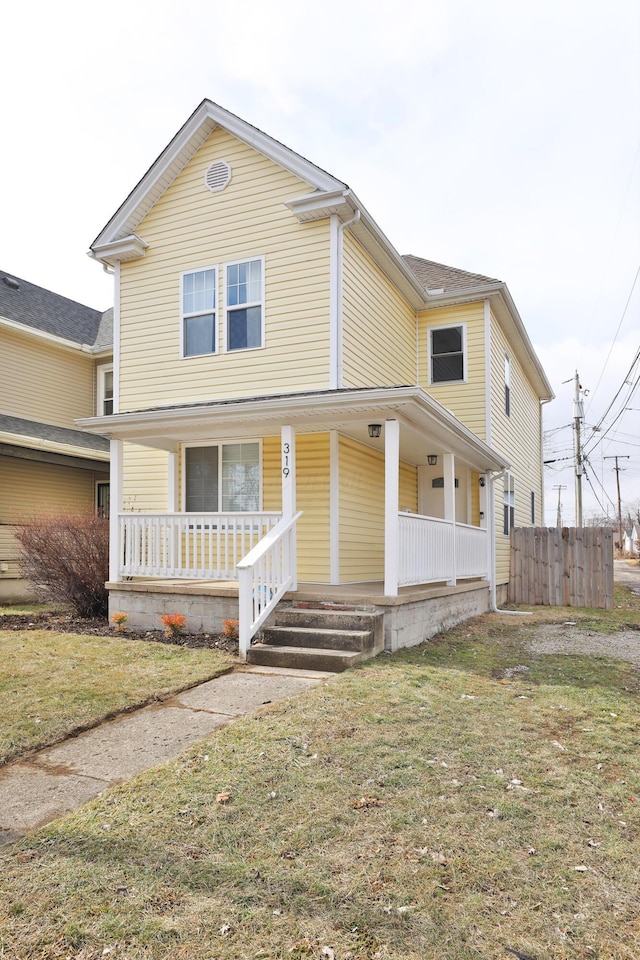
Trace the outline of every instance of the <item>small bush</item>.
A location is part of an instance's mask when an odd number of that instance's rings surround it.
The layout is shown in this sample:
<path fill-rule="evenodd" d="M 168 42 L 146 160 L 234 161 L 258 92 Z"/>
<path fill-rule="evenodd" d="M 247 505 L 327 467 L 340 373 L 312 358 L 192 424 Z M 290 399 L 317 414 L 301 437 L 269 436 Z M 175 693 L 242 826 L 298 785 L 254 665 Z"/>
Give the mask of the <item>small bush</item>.
<path fill-rule="evenodd" d="M 108 594 L 104 584 L 108 578 L 109 546 L 109 520 L 89 514 L 78 515 L 67 514 L 56 516 L 42 516 L 29 519 L 17 529 L 16 536 L 22 548 L 21 566 L 24 574 L 44 599 L 70 605 L 81 618 L 106 617 L 108 609 Z"/>
<path fill-rule="evenodd" d="M 168 637 L 175 638 L 180 636 L 184 631 L 186 624 L 186 618 L 183 614 L 175 613 L 173 614 L 164 614 L 160 618 L 165 628 L 165 631 Z"/>

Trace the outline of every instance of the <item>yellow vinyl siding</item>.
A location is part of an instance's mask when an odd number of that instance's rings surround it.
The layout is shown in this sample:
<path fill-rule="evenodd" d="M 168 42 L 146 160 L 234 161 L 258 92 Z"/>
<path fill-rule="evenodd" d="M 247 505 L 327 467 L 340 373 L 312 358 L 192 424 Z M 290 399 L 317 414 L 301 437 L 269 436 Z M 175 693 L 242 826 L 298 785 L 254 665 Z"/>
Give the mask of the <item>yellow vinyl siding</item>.
<path fill-rule="evenodd" d="M 3 414 L 67 428 L 76 428 L 74 419 L 94 415 L 94 364 L 91 357 L 30 336 L 3 329 L 0 333 L 0 352 L 2 356 L 2 382 L 0 387 Z"/>
<path fill-rule="evenodd" d="M 125 443 L 123 447 L 123 507 L 125 511 L 166 511 L 168 507 L 168 456 L 165 452 L 134 444 Z"/>
<path fill-rule="evenodd" d="M 339 440 L 340 536 L 340 583 L 382 580 L 384 576 L 384 457 L 381 453 L 351 439 L 341 436 Z"/>
<path fill-rule="evenodd" d="M 68 512 L 74 514 L 93 513 L 95 506 L 95 487 L 97 479 L 107 480 L 109 474 L 11 457 L 0 457 L 0 488 L 2 496 L 0 503 L 0 562 L 10 562 L 9 574 L 16 575 L 15 562 L 19 555 L 19 547 L 13 535 L 13 528 L 16 524 L 40 515 L 50 516 Z"/>
<path fill-rule="evenodd" d="M 481 439 L 486 440 L 485 409 L 485 358 L 484 335 L 484 306 L 482 301 L 421 312 L 418 317 L 418 356 L 419 384 L 432 396 L 455 415 Z M 429 330 L 434 327 L 464 325 L 466 330 L 466 383 L 430 384 L 429 357 Z"/>
<path fill-rule="evenodd" d="M 297 503 L 297 509 L 304 512 L 298 524 L 297 552 L 298 558 L 298 581 L 330 583 L 330 519 L 330 485 L 329 480 L 330 458 L 330 434 L 318 434 L 300 435 L 296 437 Z"/>
<path fill-rule="evenodd" d="M 470 471 L 471 493 L 471 519 L 469 522 L 473 525 L 480 526 L 480 502 L 479 473 L 473 470 Z"/>
<path fill-rule="evenodd" d="M 403 511 L 418 512 L 418 482 L 417 467 L 411 464 L 401 461 L 399 469 L 399 509 Z"/>
<path fill-rule="evenodd" d="M 343 354 L 343 386 L 350 387 L 413 385 L 416 379 L 415 350 L 415 312 L 367 253 L 349 233 L 345 231 L 343 253 L 343 295 L 342 318 Z"/>
<path fill-rule="evenodd" d="M 531 490 L 536 494 L 536 523 L 542 523 L 542 463 L 540 442 L 541 408 L 538 396 L 509 345 L 498 322 L 492 314 L 491 319 L 491 407 L 492 445 L 509 460 L 515 483 L 515 526 L 531 526 Z M 503 483 L 497 482 L 496 490 L 497 583 L 506 583 L 509 578 L 509 538 L 503 534 Z M 506 354 L 510 360 L 510 417 L 505 413 L 504 364 Z"/>
<path fill-rule="evenodd" d="M 308 191 L 308 185 L 218 128 L 211 136 L 135 230 L 149 245 L 144 258 L 121 265 L 121 362 L 120 407 L 122 411 L 178 403 L 327 387 L 329 382 L 329 221 L 300 224 L 283 203 Z M 224 317 L 224 263 L 264 256 L 265 302 L 265 348 L 223 353 Z M 217 265 L 217 353 L 201 357 L 180 358 L 180 277 L 182 272 Z M 232 180 L 224 191 L 212 194 L 203 186 L 204 173 L 214 159 L 225 159 L 232 167 Z"/>

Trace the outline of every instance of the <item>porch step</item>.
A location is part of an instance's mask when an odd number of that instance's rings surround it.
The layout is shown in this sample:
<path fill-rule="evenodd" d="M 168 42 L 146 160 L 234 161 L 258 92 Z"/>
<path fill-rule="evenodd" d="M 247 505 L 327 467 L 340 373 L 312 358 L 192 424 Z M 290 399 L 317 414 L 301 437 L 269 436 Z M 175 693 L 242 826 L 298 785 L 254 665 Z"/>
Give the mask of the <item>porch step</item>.
<path fill-rule="evenodd" d="M 248 662 L 263 665 L 284 666 L 333 672 L 341 672 L 357 662 L 374 656 L 384 648 L 383 623 L 383 613 L 332 608 L 329 604 L 311 605 L 280 607 L 275 611 L 275 623 L 263 629 L 259 642 L 253 644 L 248 652 Z"/>

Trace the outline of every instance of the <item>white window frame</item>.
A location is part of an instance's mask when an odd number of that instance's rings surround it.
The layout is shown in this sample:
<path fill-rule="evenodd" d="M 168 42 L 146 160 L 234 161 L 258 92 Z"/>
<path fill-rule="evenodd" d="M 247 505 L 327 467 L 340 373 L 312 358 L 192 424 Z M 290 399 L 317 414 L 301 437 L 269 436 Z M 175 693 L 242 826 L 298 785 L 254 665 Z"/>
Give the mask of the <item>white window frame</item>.
<path fill-rule="evenodd" d="M 238 444 L 258 444 L 259 489 L 258 494 L 258 507 L 256 511 L 237 511 L 250 513 L 262 511 L 263 498 L 263 450 L 261 438 L 241 437 L 236 439 L 228 438 L 221 440 L 199 441 L 186 442 L 182 444 L 181 471 L 181 511 L 187 514 L 186 505 L 186 458 L 185 451 L 189 448 L 214 447 L 219 448 L 218 463 L 218 508 L 217 513 L 222 513 L 221 507 L 223 494 L 222 475 L 222 469 L 223 459 L 221 453 L 223 447 Z"/>
<path fill-rule="evenodd" d="M 467 325 L 465 321 L 458 323 L 453 323 L 437 325 L 428 327 L 427 336 L 427 346 L 428 384 L 431 386 L 440 386 L 450 384 L 458 384 L 467 382 L 468 373 L 467 352 Z M 446 380 L 438 380 L 434 381 L 432 377 L 432 361 L 433 357 L 432 344 L 432 337 L 433 333 L 439 331 L 448 329 L 461 329 L 462 333 L 462 345 L 463 375 L 461 379 Z"/>
<path fill-rule="evenodd" d="M 504 407 L 506 417 L 511 417 L 511 361 L 509 356 L 505 353 L 504 362 L 504 372 L 505 402 Z"/>
<path fill-rule="evenodd" d="M 224 310 L 223 353 L 240 353 L 252 350 L 264 349 L 265 345 L 265 255 L 260 255 L 227 261 L 222 266 L 222 290 Z M 229 306 L 227 302 L 228 292 L 228 282 L 227 278 L 228 268 L 245 263 L 252 263 L 259 262 L 261 266 L 260 295 L 260 300 Z M 239 309 L 247 309 L 260 306 L 261 312 L 261 341 L 259 345 L 232 349 L 229 346 L 229 315 Z"/>
<path fill-rule="evenodd" d="M 96 413 L 97 416 L 106 416 L 111 414 L 105 413 L 104 404 L 110 399 L 112 404 L 112 413 L 115 400 L 115 382 L 113 383 L 112 398 L 106 398 L 106 388 L 105 386 L 106 376 L 110 371 L 113 375 L 114 369 L 114 363 L 102 364 L 97 366 Z"/>
<path fill-rule="evenodd" d="M 188 269 L 180 273 L 180 354 L 182 359 L 192 359 L 200 357 L 216 356 L 219 352 L 219 336 L 218 321 L 220 292 L 219 287 L 219 264 L 214 264 Z M 200 311 L 184 312 L 184 281 L 186 276 L 212 271 L 215 278 L 214 307 L 212 311 L 208 309 Z M 185 354 L 186 343 L 185 328 L 187 319 L 208 315 L 213 312 L 213 350 L 197 354 Z"/>
<path fill-rule="evenodd" d="M 509 471 L 505 471 L 503 483 L 503 535 L 508 537 L 511 529 L 515 526 L 515 482 L 514 475 Z M 508 509 L 509 513 L 505 513 Z"/>

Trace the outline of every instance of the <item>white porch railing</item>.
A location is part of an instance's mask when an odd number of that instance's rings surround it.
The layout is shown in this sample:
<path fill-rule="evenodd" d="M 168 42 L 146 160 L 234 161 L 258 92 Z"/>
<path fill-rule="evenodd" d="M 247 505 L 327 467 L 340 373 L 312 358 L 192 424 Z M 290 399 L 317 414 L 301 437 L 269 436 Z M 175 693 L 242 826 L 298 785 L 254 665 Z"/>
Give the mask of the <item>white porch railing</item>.
<path fill-rule="evenodd" d="M 398 519 L 399 523 L 399 567 L 398 586 L 407 586 L 466 578 L 487 577 L 487 535 L 485 529 L 441 519 L 400 512 Z"/>
<path fill-rule="evenodd" d="M 258 545 L 245 556 L 238 564 L 239 594 L 239 655 L 245 659 L 253 637 L 287 590 L 297 588 L 296 575 L 296 523 L 302 512 L 300 511 L 292 517 L 280 520 Z"/>
<path fill-rule="evenodd" d="M 281 517 L 280 513 L 231 513 L 225 514 L 163 513 L 140 512 L 120 514 L 120 576 L 236 580 L 238 562 L 276 526 Z"/>

